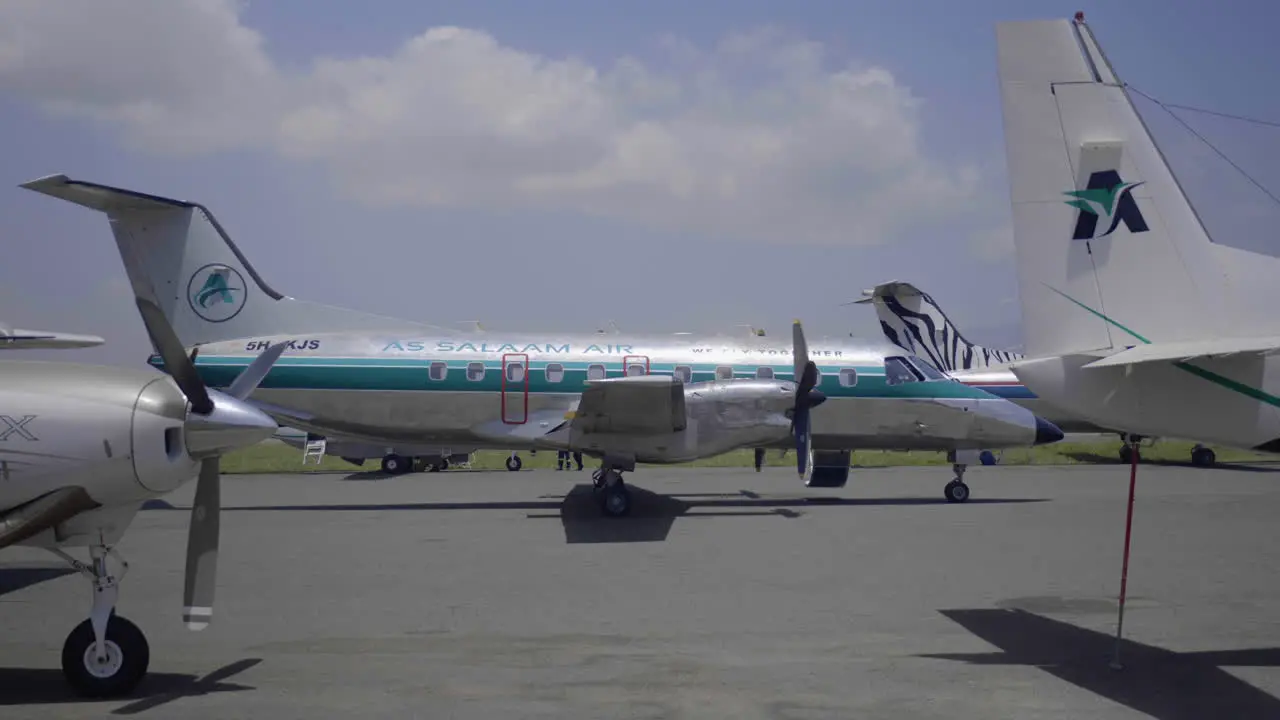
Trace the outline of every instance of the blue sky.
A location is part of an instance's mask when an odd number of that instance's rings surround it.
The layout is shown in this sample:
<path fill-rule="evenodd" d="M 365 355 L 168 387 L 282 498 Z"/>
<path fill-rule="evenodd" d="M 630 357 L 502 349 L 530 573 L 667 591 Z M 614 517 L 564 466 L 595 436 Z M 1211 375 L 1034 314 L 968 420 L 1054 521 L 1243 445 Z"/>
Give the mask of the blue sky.
<path fill-rule="evenodd" d="M 490 329 L 590 330 L 614 319 L 624 330 L 729 331 L 746 322 L 782 333 L 793 316 L 803 318 L 813 335 L 877 334 L 870 309 L 840 306 L 880 280 L 909 280 L 931 292 L 975 341 L 1008 346 L 1020 338 L 995 60 L 994 25 L 997 21 L 1065 17 L 1082 8 L 1121 77 L 1162 101 L 1280 120 L 1280 96 L 1273 92 L 1280 54 L 1273 40 L 1280 6 L 1259 2 L 1130 1 L 1087 7 L 1043 2 L 789 2 L 479 2 L 282 0 L 246 4 L 144 0 L 86 3 L 10 0 L 0 5 L 0 198 L 0 323 L 106 336 L 104 348 L 29 356 L 136 365 L 149 351 L 104 216 L 18 189 L 21 182 L 54 172 L 202 202 L 210 207 L 269 283 L 290 296 L 445 325 L 478 318 Z M 1280 209 L 1151 103 L 1138 103 L 1217 241 L 1271 253 Z M 1280 131 L 1186 112 L 1182 117 L 1275 192 L 1280 192 Z"/>

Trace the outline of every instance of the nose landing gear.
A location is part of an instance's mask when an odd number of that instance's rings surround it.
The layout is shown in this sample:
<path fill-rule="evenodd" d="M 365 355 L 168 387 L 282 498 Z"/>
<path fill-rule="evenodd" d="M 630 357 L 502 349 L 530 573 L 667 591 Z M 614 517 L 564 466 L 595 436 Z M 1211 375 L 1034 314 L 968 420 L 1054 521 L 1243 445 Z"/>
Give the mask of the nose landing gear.
<path fill-rule="evenodd" d="M 128 564 L 113 549 L 102 546 L 91 546 L 91 565 L 86 565 L 59 549 L 51 549 L 80 573 L 90 578 L 93 584 L 93 603 L 89 618 L 78 625 L 67 637 L 62 650 L 61 661 L 64 676 L 76 692 L 85 697 L 116 697 L 130 693 L 146 674 L 149 664 L 149 645 L 144 635 L 136 625 L 115 613 L 119 582 L 128 571 Z M 111 575 L 107 563 L 107 556 L 114 556 L 121 565 L 120 577 Z"/>

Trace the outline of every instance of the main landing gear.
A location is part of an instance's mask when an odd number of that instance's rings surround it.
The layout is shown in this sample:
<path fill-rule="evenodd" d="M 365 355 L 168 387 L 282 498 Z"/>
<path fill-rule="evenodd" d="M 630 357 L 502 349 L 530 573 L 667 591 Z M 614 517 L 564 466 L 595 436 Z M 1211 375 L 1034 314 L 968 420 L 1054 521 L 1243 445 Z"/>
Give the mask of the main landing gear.
<path fill-rule="evenodd" d="M 509 471 L 515 472 L 520 470 L 522 466 L 522 461 L 518 454 L 513 451 L 505 463 L 506 467 Z"/>
<path fill-rule="evenodd" d="M 621 517 L 629 514 L 631 508 L 629 494 L 622 477 L 621 471 L 607 466 L 603 466 L 598 470 L 594 471 L 592 475 L 593 483 L 593 491 L 605 514 L 612 517 Z"/>
<path fill-rule="evenodd" d="M 1212 467 L 1216 462 L 1216 453 L 1211 449 L 1198 444 L 1191 450 L 1191 461 L 1194 466 L 1201 467 Z"/>
<path fill-rule="evenodd" d="M 948 502 L 955 503 L 962 503 L 967 501 L 970 496 L 970 491 L 968 486 L 962 481 L 968 465 L 956 463 L 952 467 L 956 477 L 946 485 L 944 489 L 944 494 Z"/>
<path fill-rule="evenodd" d="M 89 618 L 73 629 L 64 643 L 61 659 L 64 675 L 71 686 L 80 694 L 87 697 L 111 697 L 124 695 L 132 691 L 146 674 L 149 663 L 149 645 L 143 633 L 131 622 L 115 613 L 119 582 L 127 572 L 128 564 L 112 549 L 102 546 L 92 546 L 90 550 L 91 564 L 87 566 L 59 549 L 51 549 L 80 573 L 89 577 L 93 585 L 93 601 Z M 120 577 L 112 575 L 107 564 L 107 556 L 114 556 L 121 566 Z"/>

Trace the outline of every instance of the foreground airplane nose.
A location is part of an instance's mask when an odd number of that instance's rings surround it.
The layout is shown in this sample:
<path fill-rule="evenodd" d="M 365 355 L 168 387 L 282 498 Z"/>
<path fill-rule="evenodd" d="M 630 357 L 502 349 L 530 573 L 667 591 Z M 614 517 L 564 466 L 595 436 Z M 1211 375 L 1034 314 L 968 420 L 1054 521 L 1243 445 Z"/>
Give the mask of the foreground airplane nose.
<path fill-rule="evenodd" d="M 1035 436 L 1034 445 L 1050 444 L 1062 440 L 1065 434 L 1054 424 L 1036 415 L 1035 420 Z"/>

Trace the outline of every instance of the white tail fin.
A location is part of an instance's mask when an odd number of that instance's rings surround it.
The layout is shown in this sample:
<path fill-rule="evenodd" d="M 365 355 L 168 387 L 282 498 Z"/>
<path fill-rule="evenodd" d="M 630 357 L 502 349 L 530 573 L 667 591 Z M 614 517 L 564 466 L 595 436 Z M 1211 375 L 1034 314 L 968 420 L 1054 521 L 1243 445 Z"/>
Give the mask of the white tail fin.
<path fill-rule="evenodd" d="M 282 295 L 265 283 L 205 206 L 72 179 L 64 175 L 54 175 L 22 184 L 25 188 L 106 213 L 135 295 L 153 300 L 161 309 L 183 344 L 189 346 L 235 339 L 276 335 L 407 328 L 421 324 L 296 300 Z"/>
<path fill-rule="evenodd" d="M 1153 343 L 1234 335 L 1235 317 L 1227 311 L 1229 287 L 1218 266 L 1209 237 L 1089 28 L 1079 16 L 1075 22 L 1064 20 L 999 23 L 997 30 L 998 60 L 1026 351 L 1032 357 L 1129 347 L 1148 340 Z"/>
<path fill-rule="evenodd" d="M 986 348 L 967 341 L 934 299 L 910 283 L 894 281 L 881 284 L 863 294 L 868 296 L 856 304 L 873 303 L 879 319 L 882 331 L 888 340 L 907 351 L 926 358 L 937 367 L 947 372 L 952 372 L 1001 366 L 1022 357 L 1019 353 Z"/>

